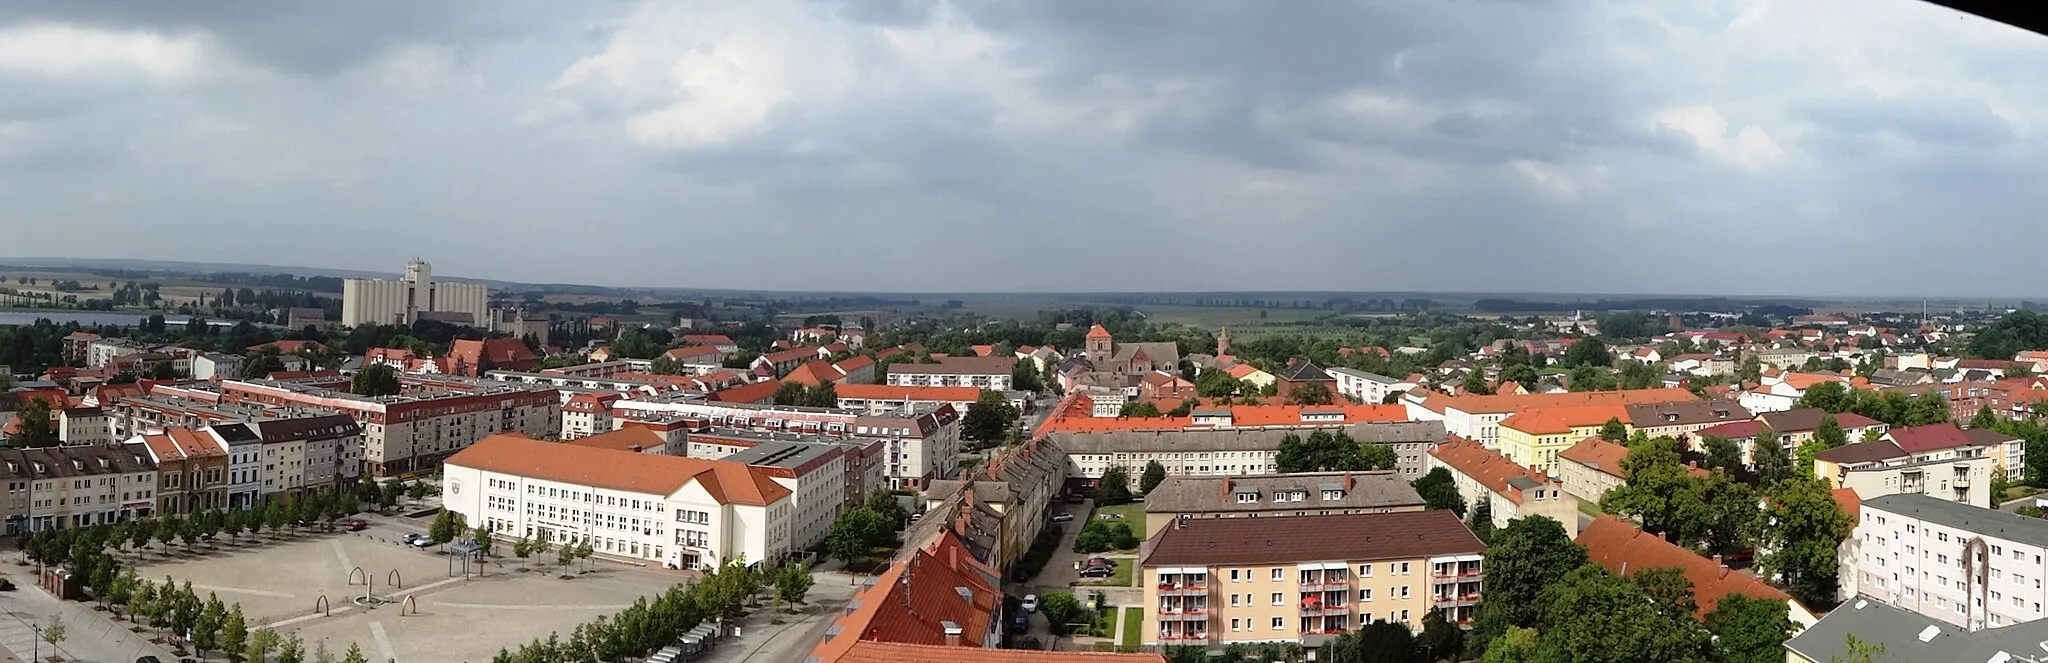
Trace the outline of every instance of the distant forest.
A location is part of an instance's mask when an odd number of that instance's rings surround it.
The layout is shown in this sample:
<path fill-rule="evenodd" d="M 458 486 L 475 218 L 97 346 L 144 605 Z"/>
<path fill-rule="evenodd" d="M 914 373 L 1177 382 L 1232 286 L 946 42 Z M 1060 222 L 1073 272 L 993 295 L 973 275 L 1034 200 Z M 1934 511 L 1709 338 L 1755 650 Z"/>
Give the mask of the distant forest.
<path fill-rule="evenodd" d="M 1693 311 L 1737 314 L 1748 311 L 1786 317 L 1812 314 L 1811 302 L 1717 298 L 1641 298 L 1566 302 L 1530 301 L 1511 299 L 1483 299 L 1475 301 L 1472 306 L 1475 311 L 1494 313 L 1555 312 L 1587 311 L 1593 312 L 1637 310 Z"/>

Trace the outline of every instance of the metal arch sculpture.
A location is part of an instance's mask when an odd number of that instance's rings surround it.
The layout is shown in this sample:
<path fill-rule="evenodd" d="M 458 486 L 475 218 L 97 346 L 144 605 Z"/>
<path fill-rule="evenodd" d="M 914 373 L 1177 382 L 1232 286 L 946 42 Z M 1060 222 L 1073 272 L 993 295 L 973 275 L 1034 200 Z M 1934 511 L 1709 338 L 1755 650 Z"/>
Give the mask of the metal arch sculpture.
<path fill-rule="evenodd" d="M 315 612 L 323 615 L 331 617 L 331 606 L 327 597 L 322 593 L 316 600 Z"/>
<path fill-rule="evenodd" d="M 356 566 L 350 570 L 348 582 L 351 586 L 358 583 L 357 577 L 362 577 L 361 583 L 368 584 L 370 579 L 365 570 L 361 566 Z"/>
<path fill-rule="evenodd" d="M 394 568 L 387 575 L 387 584 L 395 589 L 402 588 L 402 576 L 398 570 Z"/>

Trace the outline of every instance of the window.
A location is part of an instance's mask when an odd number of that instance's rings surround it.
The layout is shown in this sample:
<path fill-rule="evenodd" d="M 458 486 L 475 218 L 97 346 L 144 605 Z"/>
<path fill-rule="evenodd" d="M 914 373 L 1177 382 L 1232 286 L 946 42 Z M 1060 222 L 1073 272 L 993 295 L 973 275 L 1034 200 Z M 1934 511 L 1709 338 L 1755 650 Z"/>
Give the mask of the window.
<path fill-rule="evenodd" d="M 1284 578 L 1283 569 L 1279 568 L 1273 568 L 1271 571 L 1271 580 L 1276 581 L 1282 581 Z"/>
<path fill-rule="evenodd" d="M 1272 605 L 1279 606 L 1284 605 L 1285 601 L 1282 593 L 1275 592 L 1270 595 Z"/>
<path fill-rule="evenodd" d="M 1369 589 L 1362 589 L 1358 590 L 1358 602 L 1371 602 L 1373 599 L 1372 590 L 1368 588 Z"/>
<path fill-rule="evenodd" d="M 1359 566 L 1359 575 L 1362 577 L 1373 577 L 1373 564 L 1364 564 Z"/>
<path fill-rule="evenodd" d="M 1400 575 L 1410 575 L 1410 562 L 1402 562 L 1400 566 Z"/>
<path fill-rule="evenodd" d="M 1410 587 L 1404 584 L 1400 589 L 1400 597 L 1403 599 L 1407 599 L 1411 597 Z M 1404 610 L 1403 620 L 1407 619 Z"/>
<path fill-rule="evenodd" d="M 1399 621 L 1404 623 L 1410 620 L 1410 614 L 1409 610 L 1403 609 L 1400 614 L 1400 619 Z"/>
<path fill-rule="evenodd" d="M 1231 629 L 1233 632 L 1240 631 L 1242 627 L 1241 625 L 1243 620 L 1235 618 L 1231 619 Z"/>
<path fill-rule="evenodd" d="M 1233 592 L 1230 596 L 1230 603 L 1232 607 L 1241 607 L 1241 602 L 1240 595 Z"/>
<path fill-rule="evenodd" d="M 1240 580 L 1239 573 L 1238 569 L 1232 569 L 1230 572 L 1230 580 L 1233 582 L 1237 582 Z"/>
<path fill-rule="evenodd" d="M 1271 629 L 1275 631 L 1284 630 L 1284 618 L 1280 617 L 1273 617 L 1271 620 Z"/>

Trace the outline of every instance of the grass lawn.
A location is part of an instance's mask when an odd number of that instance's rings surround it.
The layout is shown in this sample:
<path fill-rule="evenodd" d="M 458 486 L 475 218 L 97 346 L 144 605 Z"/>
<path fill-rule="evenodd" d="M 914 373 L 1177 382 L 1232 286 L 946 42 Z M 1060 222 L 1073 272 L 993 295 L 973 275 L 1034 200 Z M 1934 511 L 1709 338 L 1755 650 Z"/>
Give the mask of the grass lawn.
<path fill-rule="evenodd" d="M 1139 501 L 1122 505 L 1097 508 L 1091 518 L 1100 519 L 1096 514 L 1121 514 L 1123 519 L 1110 518 L 1107 522 L 1123 522 L 1131 526 L 1134 532 L 1142 537 L 1144 526 L 1144 504 Z"/>
<path fill-rule="evenodd" d="M 1597 501 L 1579 500 L 1579 510 L 1586 515 L 1597 516 L 1603 515 L 1600 505 Z"/>
<path fill-rule="evenodd" d="M 1107 578 L 1090 580 L 1080 580 L 1075 582 L 1073 586 L 1100 586 L 1127 587 L 1131 586 L 1136 559 L 1118 559 L 1113 575 Z"/>
<path fill-rule="evenodd" d="M 1121 633 L 1119 640 L 1119 651 L 1136 651 L 1142 640 L 1141 629 L 1143 625 L 1142 607 L 1125 607 L 1123 611 Z"/>

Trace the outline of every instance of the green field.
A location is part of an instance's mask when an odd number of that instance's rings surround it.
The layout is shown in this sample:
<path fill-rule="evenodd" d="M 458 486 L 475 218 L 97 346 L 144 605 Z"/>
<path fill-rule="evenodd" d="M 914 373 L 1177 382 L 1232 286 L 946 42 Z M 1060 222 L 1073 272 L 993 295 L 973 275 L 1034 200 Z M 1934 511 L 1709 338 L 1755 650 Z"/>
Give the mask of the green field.
<path fill-rule="evenodd" d="M 1142 641 L 1142 631 L 1143 613 L 1141 607 L 1125 607 L 1123 611 L 1119 651 L 1136 651 Z"/>

